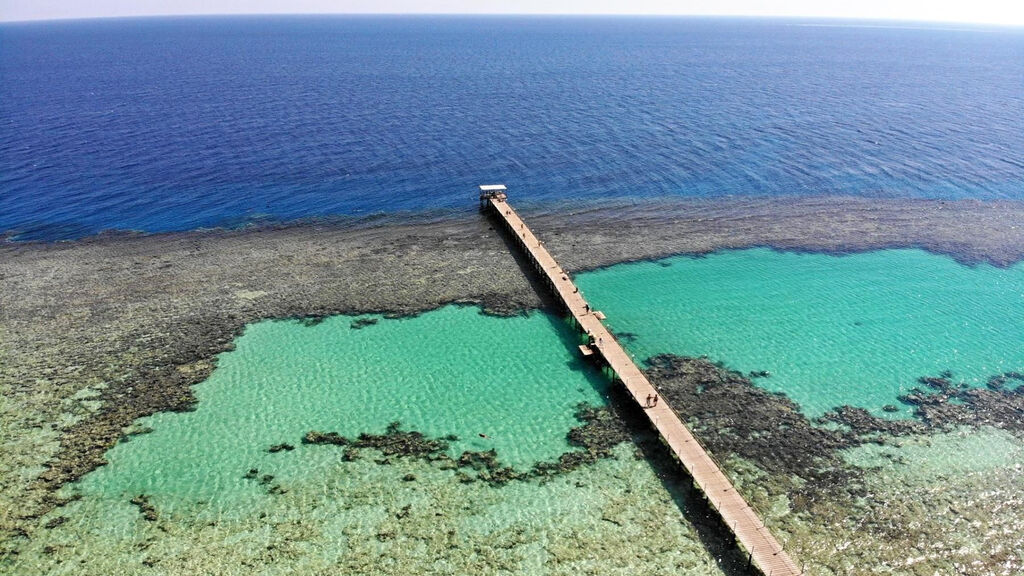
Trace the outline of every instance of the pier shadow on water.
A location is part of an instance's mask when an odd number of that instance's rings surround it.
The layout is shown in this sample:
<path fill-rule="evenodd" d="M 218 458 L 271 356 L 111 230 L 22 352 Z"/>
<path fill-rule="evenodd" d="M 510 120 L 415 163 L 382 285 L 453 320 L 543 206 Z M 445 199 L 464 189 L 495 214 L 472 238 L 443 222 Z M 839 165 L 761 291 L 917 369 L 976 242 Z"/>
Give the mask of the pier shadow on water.
<path fill-rule="evenodd" d="M 621 386 L 611 386 L 608 398 L 610 409 L 626 423 L 633 442 L 676 505 L 684 520 L 692 526 L 701 543 L 713 558 L 726 576 L 756 576 L 758 571 L 748 565 L 748 558 L 737 546 L 733 534 L 723 523 L 717 512 L 709 504 L 705 496 L 695 485 L 680 463 L 674 458 L 653 429 L 642 410 Z"/>
<path fill-rule="evenodd" d="M 588 380 L 607 400 L 610 409 L 626 423 L 632 442 L 650 465 L 664 488 L 670 495 L 683 517 L 693 528 L 703 546 L 717 562 L 720 569 L 728 576 L 744 576 L 758 573 L 749 565 L 748 558 L 737 548 L 734 536 L 676 460 L 671 455 L 651 426 L 642 410 L 624 389 L 607 376 L 594 364 L 577 357 L 568 363 L 571 369 L 583 368 Z M 562 343 L 573 351 L 584 341 L 583 336 L 570 317 L 564 314 L 565 308 L 518 240 L 512 236 L 516 233 L 502 225 L 501 218 L 488 209 L 483 214 L 500 237 L 552 317 L 561 316 L 564 329 L 557 330 Z"/>

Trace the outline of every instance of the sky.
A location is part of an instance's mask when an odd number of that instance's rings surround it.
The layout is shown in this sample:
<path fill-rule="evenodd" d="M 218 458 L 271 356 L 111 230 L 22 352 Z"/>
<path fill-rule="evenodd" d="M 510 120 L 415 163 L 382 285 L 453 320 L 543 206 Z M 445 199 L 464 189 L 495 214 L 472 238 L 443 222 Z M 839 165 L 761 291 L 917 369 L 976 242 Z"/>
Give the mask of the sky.
<path fill-rule="evenodd" d="M 0 0 L 0 21 L 194 14 L 378 13 L 551 14 L 626 14 L 786 16 L 957 22 L 1024 26 L 1024 1 L 1018 0 Z"/>

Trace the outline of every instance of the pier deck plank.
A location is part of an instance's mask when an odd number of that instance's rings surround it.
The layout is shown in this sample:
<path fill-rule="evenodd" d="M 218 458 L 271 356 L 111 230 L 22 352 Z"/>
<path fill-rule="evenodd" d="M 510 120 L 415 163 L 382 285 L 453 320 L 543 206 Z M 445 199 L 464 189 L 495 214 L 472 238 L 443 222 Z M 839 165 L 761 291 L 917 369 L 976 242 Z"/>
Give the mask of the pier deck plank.
<path fill-rule="evenodd" d="M 510 233 L 514 235 L 540 272 L 545 276 L 555 295 L 572 315 L 582 329 L 593 337 L 594 344 L 589 347 L 610 366 L 634 399 L 643 409 L 651 423 L 717 512 L 744 551 L 750 555 L 751 561 L 765 576 L 795 576 L 803 573 L 754 511 L 737 491 L 717 463 L 694 436 L 667 402 L 660 398 L 654 407 L 645 407 L 648 396 L 658 396 L 656 390 L 629 355 L 603 323 L 604 315 L 592 309 L 567 274 L 503 197 L 493 197 L 488 200 L 489 205 L 504 221 Z"/>

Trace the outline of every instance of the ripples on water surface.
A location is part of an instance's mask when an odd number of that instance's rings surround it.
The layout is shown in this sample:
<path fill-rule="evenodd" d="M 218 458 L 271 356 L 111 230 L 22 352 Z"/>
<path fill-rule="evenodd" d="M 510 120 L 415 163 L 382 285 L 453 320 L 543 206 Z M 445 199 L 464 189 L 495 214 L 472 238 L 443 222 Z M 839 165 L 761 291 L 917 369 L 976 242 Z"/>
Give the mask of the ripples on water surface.
<path fill-rule="evenodd" d="M 685 482 L 636 453 L 633 443 L 622 443 L 611 457 L 544 481 L 513 482 L 502 487 L 460 482 L 458 473 L 418 459 L 386 458 L 370 449 L 348 462 L 341 447 L 303 445 L 300 438 L 309 430 L 381 433 L 393 419 L 436 438 L 455 433 L 451 454 L 495 449 L 501 461 L 523 470 L 573 449 L 565 439 L 578 401 L 603 406 L 608 383 L 572 353 L 577 339 L 568 325 L 541 312 L 509 319 L 484 316 L 475 308 L 448 307 L 407 319 L 384 319 L 356 331 L 351 317 L 333 317 L 308 326 L 296 321 L 266 321 L 249 326 L 207 381 L 197 386 L 195 412 L 156 414 L 133 425 L 137 432 L 107 452 L 108 463 L 64 491 L 82 498 L 52 511 L 12 566 L 56 573 L 79 562 L 92 573 L 142 573 L 158 563 L 164 573 L 247 573 L 254 564 L 304 571 L 319 569 L 388 574 L 505 570 L 521 573 L 575 574 L 613 565 L 627 573 L 721 574 L 715 541 L 699 538 L 694 524 L 703 522 L 688 500 Z M 758 249 L 622 265 L 578 276 L 579 283 L 640 358 L 655 353 L 708 354 L 744 371 L 769 369 L 774 374 L 757 382 L 792 396 L 810 416 L 843 402 L 877 409 L 921 376 L 949 369 L 975 386 L 994 373 L 1023 370 L 1024 268 L 965 267 L 947 258 L 907 249 L 845 256 L 781 253 Z M 1020 439 L 1008 432 L 984 428 L 854 448 L 843 457 L 864 469 L 872 497 L 848 510 L 844 485 L 817 504 L 828 517 L 790 513 L 789 493 L 760 493 L 777 480 L 762 472 L 741 480 L 761 511 L 810 565 L 844 573 L 842 566 L 874 566 L 908 558 L 904 542 L 926 540 L 944 567 L 950 550 L 971 561 L 997 544 L 1013 546 L 1019 519 L 1008 511 L 1020 497 Z M 904 540 L 891 542 L 837 519 L 889 511 Z M 939 516 L 899 507 L 926 497 L 942 508 Z M 959 526 L 976 520 L 995 527 L 983 535 Z M 295 449 L 269 452 L 278 443 L 291 443 Z M 143 519 L 144 506 L 152 506 L 154 520 Z"/>
<path fill-rule="evenodd" d="M 239 223 L 263 216 L 287 219 L 323 215 L 471 209 L 473 185 L 494 179 L 512 185 L 520 201 L 547 202 L 561 199 L 748 194 L 790 195 L 830 193 L 935 197 L 1024 198 L 1024 92 L 1024 34 L 1019 30 L 799 26 L 800 22 L 703 19 L 281 17 L 125 20 L 0 25 L 0 230 L 21 230 L 25 239 L 71 238 L 113 227 L 157 231 Z"/>
<path fill-rule="evenodd" d="M 543 313 L 509 319 L 483 316 L 478 309 L 449 307 L 414 318 L 385 321 L 354 331 L 349 317 L 333 317 L 310 327 L 294 321 L 264 322 L 249 326 L 234 351 L 222 355 L 214 375 L 195 389 L 199 401 L 194 412 L 158 414 L 141 420 L 133 429 L 146 432 L 127 438 L 106 454 L 110 462 L 65 491 L 82 497 L 50 514 L 47 521 L 63 517 L 26 544 L 24 553 L 9 561 L 19 573 L 67 573 L 70 567 L 91 574 L 150 573 L 150 565 L 167 574 L 251 574 L 254 566 L 276 573 L 414 574 L 488 573 L 577 574 L 608 565 L 648 573 L 722 574 L 647 461 L 634 456 L 632 444 L 619 444 L 613 457 L 545 481 L 512 482 L 497 489 L 481 481 L 460 483 L 458 473 L 419 458 L 387 457 L 366 448 L 350 462 L 341 446 L 304 445 L 299 441 L 308 430 L 337 431 L 352 439 L 361 432 L 382 433 L 393 419 L 433 437 L 457 434 L 451 452 L 496 450 L 501 461 L 526 471 L 536 461 L 552 461 L 571 448 L 566 439 L 579 401 L 602 407 L 607 383 L 573 354 L 574 333 L 562 322 Z M 634 538 L 660 544 L 638 556 Z M 269 446 L 290 442 L 294 449 L 270 453 Z M 140 494 L 154 516 L 143 520 Z"/>
<path fill-rule="evenodd" d="M 506 319 L 484 316 L 477 309 L 450 307 L 413 318 L 383 321 L 361 329 L 351 329 L 349 317 L 334 317 L 310 328 L 293 321 L 265 322 L 249 326 L 235 351 L 223 355 L 213 376 L 196 389 L 200 408 L 194 412 L 160 414 L 147 420 L 156 432 L 119 446 L 110 455 L 113 466 L 103 469 L 90 484 L 97 493 L 116 494 L 147 492 L 172 505 L 182 500 L 213 499 L 216 505 L 261 491 L 241 476 L 255 465 L 289 481 L 298 481 L 317 467 L 305 450 L 291 454 L 267 454 L 267 447 L 283 442 L 297 445 L 307 431 L 337 432 L 352 439 L 363 432 L 381 434 L 390 422 L 400 421 L 406 430 L 417 430 L 437 439 L 455 433 L 450 456 L 457 457 L 463 450 L 496 450 L 503 463 L 527 470 L 534 462 L 552 460 L 571 448 L 564 437 L 570 428 L 580 424 L 573 416 L 578 402 L 603 405 L 604 382 L 573 355 L 562 338 L 572 338 L 568 328 L 545 314 Z M 313 447 L 313 451 L 337 461 L 341 449 Z"/>
<path fill-rule="evenodd" d="M 789 253 L 753 249 L 718 253 L 701 258 L 677 257 L 662 261 L 620 265 L 580 276 L 578 282 L 594 305 L 605 311 L 615 331 L 636 335 L 626 346 L 641 359 L 663 353 L 695 356 L 706 355 L 744 373 L 769 370 L 771 376 L 755 380 L 767 389 L 783 391 L 813 417 L 844 403 L 867 408 L 881 415 L 881 408 L 919 385 L 916 378 L 952 371 L 955 380 L 982 387 L 992 375 L 1024 371 L 1024 263 L 1002 270 L 985 264 L 969 268 L 945 257 L 914 250 L 893 250 L 843 256 Z"/>

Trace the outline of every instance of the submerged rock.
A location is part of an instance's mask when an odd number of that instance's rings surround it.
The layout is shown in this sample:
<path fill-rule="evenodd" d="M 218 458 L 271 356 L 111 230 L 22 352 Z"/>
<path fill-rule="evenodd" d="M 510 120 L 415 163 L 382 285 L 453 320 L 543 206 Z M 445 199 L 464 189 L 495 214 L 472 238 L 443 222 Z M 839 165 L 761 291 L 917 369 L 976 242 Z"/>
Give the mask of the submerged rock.
<path fill-rule="evenodd" d="M 988 387 L 993 390 L 1002 390 L 1012 379 L 1018 382 L 1017 391 L 1021 390 L 1020 385 L 1024 383 L 1024 372 L 1020 372 L 1012 371 L 990 377 L 987 383 Z"/>
<path fill-rule="evenodd" d="M 448 449 L 448 443 L 440 439 L 432 439 L 417 431 L 402 431 L 400 422 L 393 422 L 388 425 L 386 432 L 380 435 L 363 433 L 351 444 L 358 448 L 374 448 L 389 456 L 427 456 L 440 453 Z"/>
<path fill-rule="evenodd" d="M 990 426 L 1024 432 L 1024 386 L 1012 391 L 1001 389 L 1005 382 L 1019 377 L 1018 373 L 1010 372 L 990 379 L 989 388 L 970 388 L 954 381 L 951 373 L 945 372 L 936 377 L 922 377 L 918 380 L 929 389 L 916 388 L 898 400 L 914 407 L 915 419 L 889 419 L 878 417 L 861 407 L 847 406 L 836 407 L 813 421 L 802 414 L 798 406 L 785 396 L 760 389 L 744 376 L 705 359 L 662 355 L 649 359 L 648 376 L 666 399 L 710 450 L 720 458 L 736 455 L 770 472 L 802 478 L 809 490 L 841 484 L 851 487 L 860 472 L 842 461 L 840 451 L 867 443 L 884 443 L 893 438 L 946 431 L 955 426 Z M 888 412 L 899 411 L 895 404 L 882 408 Z M 829 427 L 815 425 L 826 423 L 840 425 Z"/>
<path fill-rule="evenodd" d="M 350 445 L 344 450 L 342 458 L 343 460 L 348 462 L 357 460 L 361 456 L 358 448 Z"/>
<path fill-rule="evenodd" d="M 864 408 L 844 405 L 827 412 L 816 421 L 820 423 L 831 422 L 843 425 L 856 436 L 847 440 L 851 446 L 857 444 L 858 440 L 883 434 L 894 437 L 925 432 L 926 428 L 923 424 L 915 420 L 890 420 L 879 418 Z"/>
<path fill-rule="evenodd" d="M 770 393 L 752 384 L 748 377 L 702 358 L 687 358 L 662 354 L 648 360 L 647 375 L 662 395 L 706 446 L 720 459 L 733 455 L 739 456 L 770 472 L 801 476 L 807 480 L 827 484 L 840 480 L 833 473 L 842 467 L 836 455 L 838 450 L 858 444 L 857 435 L 847 431 L 830 430 L 816 426 L 804 416 L 797 405 L 787 397 Z"/>
<path fill-rule="evenodd" d="M 62 525 L 67 522 L 68 518 L 64 516 L 58 516 L 44 523 L 44 527 L 48 529 L 53 529 L 58 527 Z"/>
<path fill-rule="evenodd" d="M 366 327 L 374 325 L 378 323 L 378 319 L 371 317 L 363 317 L 352 320 L 350 324 L 350 328 L 354 330 L 358 330 Z"/>
<path fill-rule="evenodd" d="M 950 374 L 944 374 L 942 378 L 932 378 L 922 377 L 919 381 L 926 383 L 936 391 L 930 392 L 916 387 L 907 394 L 899 397 L 900 401 L 914 407 L 914 414 L 931 430 L 948 430 L 955 426 L 976 426 L 985 425 L 1024 433 L 1024 386 L 1018 386 L 1012 389 L 1005 386 L 1011 380 L 1024 381 L 1024 375 L 1018 372 L 1008 372 L 988 378 L 987 388 L 970 388 L 965 383 L 952 384 Z"/>
<path fill-rule="evenodd" d="M 856 494 L 860 470 L 844 462 L 841 451 L 867 443 L 884 443 L 892 438 L 944 429 L 951 424 L 984 424 L 1017 429 L 1024 426 L 1023 393 L 986 389 L 969 389 L 953 382 L 950 374 L 920 379 L 935 393 L 917 389 L 899 400 L 916 406 L 917 419 L 883 419 L 860 407 L 840 406 L 812 421 L 784 394 L 768 392 L 752 384 L 750 378 L 706 359 L 661 355 L 649 359 L 646 373 L 659 391 L 711 451 L 722 460 L 734 455 L 770 473 L 800 479 L 800 488 L 790 496 L 795 504 L 813 502 L 816 491 L 841 486 Z M 302 441 L 307 444 L 328 444 L 346 446 L 345 461 L 357 459 L 362 448 L 380 451 L 379 464 L 390 465 L 392 457 L 413 457 L 431 462 L 441 470 L 456 470 L 455 479 L 460 482 L 482 481 L 496 486 L 566 473 L 611 455 L 612 448 L 625 441 L 635 441 L 645 457 L 668 458 L 641 411 L 615 387 L 609 407 L 579 405 L 575 416 L 583 423 L 567 432 L 567 440 L 574 448 L 552 461 L 538 462 L 525 471 L 504 465 L 496 451 L 466 451 L 454 459 L 447 454 L 453 435 L 433 439 L 420 432 L 403 430 L 398 422 L 391 423 L 383 434 L 362 433 L 353 441 L 333 432 L 310 431 Z M 1005 378 L 1014 379 L 1017 373 L 1006 373 Z M 894 404 L 884 410 L 899 411 Z"/>
<path fill-rule="evenodd" d="M 481 451 L 477 452 L 471 451 L 464 451 L 457 460 L 457 464 L 461 467 L 468 467 L 474 469 L 481 470 L 496 465 L 497 461 L 497 455 L 495 450 Z"/>
<path fill-rule="evenodd" d="M 929 377 L 923 376 L 918 378 L 918 382 L 926 385 L 933 389 L 943 392 L 947 392 L 952 391 L 955 387 L 953 383 L 950 379 L 952 375 L 947 372 L 937 377 Z"/>
<path fill-rule="evenodd" d="M 154 522 L 158 520 L 158 515 L 154 506 L 150 503 L 148 495 L 140 494 L 131 499 L 129 502 L 137 507 L 145 520 L 150 522 Z"/>
<path fill-rule="evenodd" d="M 132 426 L 123 433 L 118 442 L 129 442 L 136 436 L 148 434 L 153 432 L 153 428 L 146 426 Z"/>
<path fill-rule="evenodd" d="M 302 442 L 304 444 L 323 444 L 344 446 L 350 443 L 348 439 L 335 432 L 331 432 L 325 433 L 313 430 L 309 432 L 303 437 Z"/>
<path fill-rule="evenodd" d="M 571 429 L 567 436 L 569 443 L 601 456 L 606 456 L 613 447 L 619 444 L 630 440 L 631 436 L 624 417 L 607 407 L 598 407 L 582 403 L 577 406 L 575 416 L 585 425 Z"/>
<path fill-rule="evenodd" d="M 302 441 L 307 444 L 347 446 L 342 459 L 348 461 L 359 459 L 361 449 L 378 450 L 385 457 L 374 460 L 381 465 L 390 465 L 392 457 L 418 458 L 432 463 L 440 470 L 457 470 L 455 477 L 459 482 L 483 481 L 495 486 L 501 486 L 513 481 L 522 481 L 565 473 L 611 455 L 611 449 L 622 442 L 630 440 L 631 436 L 625 421 L 613 413 L 609 408 L 580 404 L 575 415 L 584 424 L 570 430 L 566 436 L 570 444 L 581 449 L 566 452 L 554 461 L 537 463 L 527 471 L 521 471 L 502 463 L 495 449 L 484 451 L 464 451 L 456 460 L 448 455 L 449 441 L 458 441 L 458 436 L 450 434 L 440 438 L 431 438 L 420 432 L 402 430 L 400 422 L 391 422 L 383 435 L 363 433 L 351 441 L 334 432 L 325 433 L 317 431 L 308 432 Z M 254 469 L 251 477 L 256 478 L 259 471 Z M 404 481 L 416 480 L 406 475 Z"/>

